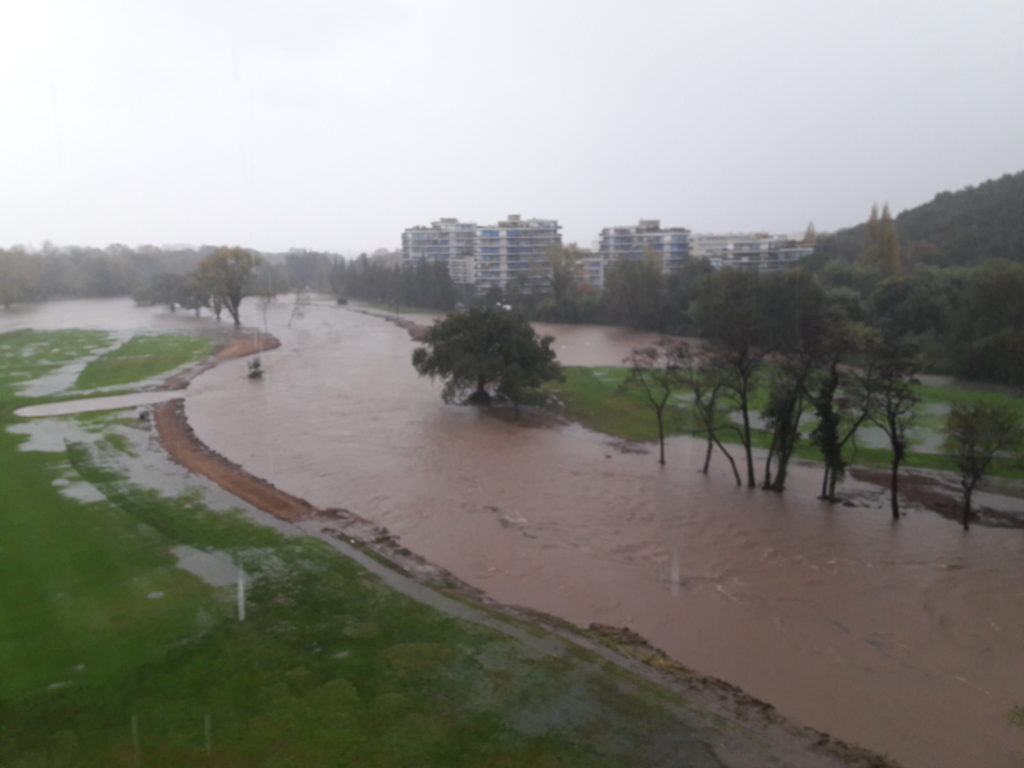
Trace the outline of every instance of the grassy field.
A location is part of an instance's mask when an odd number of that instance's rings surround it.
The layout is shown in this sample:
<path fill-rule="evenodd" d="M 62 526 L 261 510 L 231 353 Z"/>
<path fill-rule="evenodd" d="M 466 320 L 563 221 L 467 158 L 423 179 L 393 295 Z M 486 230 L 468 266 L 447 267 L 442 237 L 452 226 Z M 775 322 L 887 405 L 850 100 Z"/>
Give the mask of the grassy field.
<path fill-rule="evenodd" d="M 215 342 L 207 336 L 178 334 L 137 335 L 117 348 L 88 363 L 75 382 L 75 389 L 91 389 L 137 382 L 160 375 L 187 363 L 205 358 L 213 350 Z"/>
<path fill-rule="evenodd" d="M 23 400 L 14 387 L 104 345 L 103 334 L 22 332 L 0 336 L 0 665 L 0 765 L 10 768 L 36 766 L 565 766 L 719 765 L 708 749 L 677 714 L 688 704 L 558 639 L 528 644 L 496 629 L 431 609 L 383 585 L 379 578 L 318 539 L 288 535 L 257 524 L 223 491 L 195 480 L 152 447 L 148 424 L 115 412 L 26 422 L 10 414 Z M 182 357 L 169 345 L 140 345 L 155 360 L 134 370 L 140 378 L 178 365 Z M 228 581 L 178 566 L 182 551 L 217 561 Z M 236 617 L 234 568 L 243 567 L 249 587 L 245 622 Z M 93 385 L 124 381 L 124 369 L 100 368 Z"/>
<path fill-rule="evenodd" d="M 564 367 L 565 382 L 548 384 L 548 391 L 556 395 L 566 408 L 563 415 L 592 429 L 627 440 L 641 442 L 657 440 L 657 425 L 653 412 L 640 392 L 635 390 L 621 391 L 621 384 L 629 370 L 623 367 Z M 916 436 L 920 439 L 934 439 L 943 429 L 945 414 L 951 405 L 980 397 L 1008 402 L 1024 416 L 1024 399 L 1003 392 L 979 390 L 956 386 L 930 386 L 921 384 L 917 388 L 921 401 Z M 665 420 L 667 435 L 696 434 L 703 437 L 688 401 L 686 389 L 674 395 Z M 951 458 L 942 454 L 911 449 L 905 462 L 905 466 L 949 470 L 954 468 Z M 889 466 L 891 452 L 885 448 L 861 446 L 851 447 L 849 454 L 850 461 L 870 466 Z M 991 475 L 1012 478 L 1024 478 L 1024 469 L 1009 460 L 999 460 L 994 467 Z M 820 452 L 804 438 L 795 454 L 803 459 L 820 460 Z M 758 414 L 765 404 L 766 394 L 762 388 L 752 396 L 751 414 Z M 754 430 L 754 446 L 768 449 L 771 435 L 763 430 Z M 724 442 L 738 442 L 735 433 L 727 430 L 719 435 Z M 803 432 L 809 432 L 813 425 L 809 421 Z"/>

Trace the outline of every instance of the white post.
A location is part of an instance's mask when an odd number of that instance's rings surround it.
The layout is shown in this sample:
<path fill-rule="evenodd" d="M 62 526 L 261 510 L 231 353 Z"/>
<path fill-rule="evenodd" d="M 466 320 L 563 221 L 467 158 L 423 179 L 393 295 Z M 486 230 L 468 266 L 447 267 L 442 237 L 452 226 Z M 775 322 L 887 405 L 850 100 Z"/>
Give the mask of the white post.
<path fill-rule="evenodd" d="M 245 575 L 244 569 L 239 568 L 237 586 L 237 613 L 239 622 L 245 621 L 246 615 Z"/>
<path fill-rule="evenodd" d="M 131 719 L 131 731 L 134 754 L 134 765 L 138 768 L 141 766 L 141 758 L 137 715 L 133 712 Z"/>

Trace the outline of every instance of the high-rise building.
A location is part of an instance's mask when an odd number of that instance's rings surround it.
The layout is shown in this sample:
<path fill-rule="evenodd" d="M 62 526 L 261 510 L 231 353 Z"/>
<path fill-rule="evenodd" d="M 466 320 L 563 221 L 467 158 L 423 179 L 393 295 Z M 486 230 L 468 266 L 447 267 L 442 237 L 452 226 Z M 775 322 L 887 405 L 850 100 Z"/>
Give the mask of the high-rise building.
<path fill-rule="evenodd" d="M 524 219 L 518 215 L 510 215 L 507 219 L 492 226 L 480 226 L 450 218 L 441 219 L 426 227 L 414 227 L 403 231 L 403 257 L 405 261 L 420 260 L 445 261 L 455 284 L 474 285 L 481 293 L 494 286 L 505 290 L 512 286 L 525 292 L 542 290 L 550 274 L 549 247 L 561 244 L 560 225 L 553 219 Z"/>
<path fill-rule="evenodd" d="M 662 228 L 659 220 L 641 220 L 637 226 L 608 227 L 601 231 L 598 249 L 605 267 L 619 261 L 648 259 L 660 264 L 663 274 L 678 271 L 690 258 L 690 231 L 684 227 Z"/>
<path fill-rule="evenodd" d="M 551 271 L 549 248 L 561 245 L 560 224 L 554 219 L 524 219 L 518 215 L 512 215 L 492 227 L 479 227 L 477 233 L 476 266 L 476 285 L 481 291 L 494 286 L 504 290 L 514 285 L 516 289 L 529 293 L 541 291 L 545 288 Z"/>

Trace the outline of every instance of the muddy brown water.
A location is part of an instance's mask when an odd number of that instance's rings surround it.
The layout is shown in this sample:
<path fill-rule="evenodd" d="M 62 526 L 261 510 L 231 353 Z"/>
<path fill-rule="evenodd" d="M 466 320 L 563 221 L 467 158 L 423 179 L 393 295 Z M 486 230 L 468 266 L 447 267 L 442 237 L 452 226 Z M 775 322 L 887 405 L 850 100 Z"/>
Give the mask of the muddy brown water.
<path fill-rule="evenodd" d="M 1006 716 L 1024 697 L 1024 531 L 975 528 L 965 535 L 955 523 L 913 508 L 897 526 L 889 523 L 882 499 L 868 486 L 847 482 L 842 491 L 864 507 L 827 506 L 814 497 L 820 477 L 815 467 L 795 466 L 785 495 L 735 488 L 719 457 L 709 478 L 696 471 L 704 452 L 702 442 L 684 438 L 671 439 L 665 469 L 649 454 L 619 453 L 604 437 L 578 427 L 525 428 L 439 401 L 440 384 L 416 377 L 409 360 L 415 344 L 394 324 L 326 304 L 307 308 L 288 326 L 291 304 L 282 301 L 269 312 L 270 329 L 284 344 L 263 357 L 266 376 L 259 383 L 245 380 L 246 360 L 231 361 L 201 375 L 188 390 L 187 413 L 200 439 L 245 468 L 320 507 L 341 506 L 390 529 L 403 544 L 506 603 L 529 606 L 584 625 L 594 621 L 629 626 L 693 669 L 733 682 L 799 721 L 892 756 L 915 768 L 975 766 L 1007 767 L 1024 765 L 1024 731 Z M 608 328 L 540 326 L 556 336 L 558 356 L 568 364 L 616 364 L 646 337 Z M 247 322 L 262 325 L 262 316 L 250 305 Z"/>

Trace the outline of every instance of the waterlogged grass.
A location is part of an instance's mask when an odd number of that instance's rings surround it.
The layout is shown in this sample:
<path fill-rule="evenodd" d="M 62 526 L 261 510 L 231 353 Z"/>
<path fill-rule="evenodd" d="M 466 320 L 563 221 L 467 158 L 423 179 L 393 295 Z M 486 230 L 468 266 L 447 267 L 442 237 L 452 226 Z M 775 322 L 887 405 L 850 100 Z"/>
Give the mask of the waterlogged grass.
<path fill-rule="evenodd" d="M 628 373 L 626 367 L 564 367 L 565 382 L 547 384 L 548 391 L 556 395 L 565 404 L 565 416 L 592 429 L 630 441 L 644 442 L 657 440 L 657 425 L 653 411 L 644 396 L 637 390 L 622 390 L 621 386 Z M 953 404 L 981 398 L 1009 403 L 1024 416 L 1024 399 L 1004 392 L 954 386 L 934 386 L 921 384 L 916 387 L 921 400 L 917 425 L 918 433 L 942 434 L 946 415 Z M 674 395 L 666 410 L 665 427 L 666 435 L 704 434 L 683 389 Z M 944 454 L 910 450 L 905 461 L 905 466 L 954 471 L 952 457 Z M 848 460 L 868 466 L 889 466 L 891 455 L 889 449 L 849 446 Z M 990 474 L 1010 478 L 1024 478 L 1024 469 L 1009 459 L 996 459 Z M 820 460 L 820 452 L 804 438 L 794 453 L 799 459 Z M 757 414 L 766 404 L 766 392 L 759 388 L 751 396 L 751 415 Z M 752 434 L 755 447 L 768 449 L 771 437 L 766 430 L 755 429 Z M 719 435 L 723 442 L 738 444 L 738 437 L 733 430 L 723 430 Z M 803 429 L 805 436 L 814 425 L 808 424 Z M 813 420 L 813 413 L 804 417 Z"/>
<path fill-rule="evenodd" d="M 21 330 L 0 335 L 0 416 L 24 403 L 15 399 L 15 391 L 17 386 L 54 372 L 62 366 L 97 351 L 109 345 L 109 334 L 103 331 L 81 330 L 51 331 Z"/>
<path fill-rule="evenodd" d="M 0 488 L 4 494 L 0 514 L 0 766 L 473 766 L 628 766 L 666 763 L 711 766 L 719 764 L 674 712 L 687 705 L 576 648 L 542 650 L 490 628 L 443 614 L 385 587 L 378 578 L 319 540 L 286 535 L 251 522 L 243 512 L 210 509 L 211 490 L 157 491 L 126 479 L 136 453 L 149 450 L 147 426 L 110 414 L 35 423 L 73 437 L 53 442 L 53 453 L 18 450 L 25 437 L 9 432 L 12 381 L 47 372 L 0 336 Z M 245 569 L 248 582 L 247 619 L 237 621 L 234 586 L 213 586 L 179 567 L 171 549 L 183 546 L 219 554 Z M 74 501 L 60 489 L 85 483 L 100 491 L 91 502 Z"/>
<path fill-rule="evenodd" d="M 212 352 L 214 341 L 207 336 L 178 334 L 137 335 L 119 347 L 88 363 L 75 382 L 76 389 L 90 389 L 137 382 L 154 377 L 188 363 L 203 359 Z"/>

